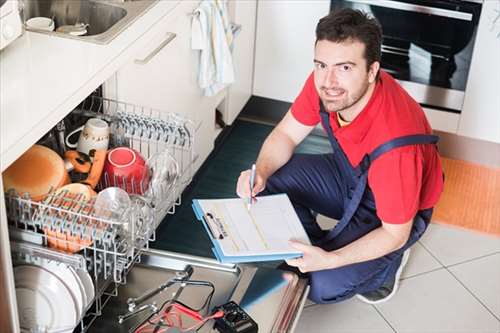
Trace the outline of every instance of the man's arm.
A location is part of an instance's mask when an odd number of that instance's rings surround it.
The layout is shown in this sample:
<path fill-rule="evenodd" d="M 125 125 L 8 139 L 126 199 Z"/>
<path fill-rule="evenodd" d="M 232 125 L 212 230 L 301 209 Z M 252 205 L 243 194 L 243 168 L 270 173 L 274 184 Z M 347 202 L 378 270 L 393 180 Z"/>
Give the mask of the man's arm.
<path fill-rule="evenodd" d="M 260 151 L 256 164 L 256 173 L 255 184 L 253 192 L 253 196 L 263 190 L 266 182 L 269 177 L 289 160 L 298 144 L 313 130 L 314 126 L 307 126 L 302 124 L 288 111 L 284 118 L 280 122 L 273 130 L 266 139 Z M 237 193 L 240 197 L 250 197 L 249 180 L 249 169 L 242 172 L 238 180 Z"/>
<path fill-rule="evenodd" d="M 296 242 L 291 242 L 293 246 L 304 253 L 302 258 L 287 260 L 288 265 L 297 266 L 301 272 L 305 272 L 336 268 L 351 264 L 357 263 L 379 258 L 400 248 L 405 244 L 409 237 L 414 220 L 411 220 L 403 224 L 393 224 L 382 222 L 382 226 L 372 231 L 355 241 L 339 249 L 329 252 L 325 251 L 318 247 L 303 244 Z"/>

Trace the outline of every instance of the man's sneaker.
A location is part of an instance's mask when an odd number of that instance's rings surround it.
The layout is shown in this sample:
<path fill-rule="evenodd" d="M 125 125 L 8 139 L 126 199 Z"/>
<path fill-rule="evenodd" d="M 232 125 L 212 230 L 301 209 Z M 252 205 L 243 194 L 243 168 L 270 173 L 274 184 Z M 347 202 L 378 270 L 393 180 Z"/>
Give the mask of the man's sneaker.
<path fill-rule="evenodd" d="M 403 269 L 407 262 L 410 254 L 410 248 L 403 252 L 401 263 L 394 277 L 385 282 L 381 287 L 373 291 L 356 295 L 360 300 L 369 304 L 377 304 L 385 302 L 389 300 L 396 292 L 398 288 L 399 280 L 402 273 Z"/>

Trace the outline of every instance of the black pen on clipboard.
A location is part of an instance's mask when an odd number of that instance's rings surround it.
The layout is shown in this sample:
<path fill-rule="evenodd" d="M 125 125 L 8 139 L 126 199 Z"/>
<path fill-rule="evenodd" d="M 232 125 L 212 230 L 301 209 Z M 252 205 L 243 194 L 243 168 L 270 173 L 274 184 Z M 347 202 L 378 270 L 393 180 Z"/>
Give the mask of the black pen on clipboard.
<path fill-rule="evenodd" d="M 222 225 L 220 225 L 220 222 L 218 222 L 216 217 L 212 214 L 209 212 L 206 213 L 207 220 L 207 224 L 212 235 L 212 237 L 221 240 L 227 235 Z M 214 231 L 217 230 L 217 233 Z"/>

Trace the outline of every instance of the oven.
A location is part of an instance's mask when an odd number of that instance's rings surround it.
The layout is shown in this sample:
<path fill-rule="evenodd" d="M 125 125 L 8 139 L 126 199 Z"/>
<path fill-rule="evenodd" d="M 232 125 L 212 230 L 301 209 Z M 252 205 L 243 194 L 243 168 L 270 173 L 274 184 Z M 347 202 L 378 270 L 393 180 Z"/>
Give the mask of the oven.
<path fill-rule="evenodd" d="M 380 22 L 383 32 L 381 67 L 399 81 L 412 97 L 424 107 L 451 112 L 460 113 L 462 107 L 478 24 L 483 0 L 331 0 L 331 9 L 334 10 L 345 7 L 362 10 L 372 15 Z"/>

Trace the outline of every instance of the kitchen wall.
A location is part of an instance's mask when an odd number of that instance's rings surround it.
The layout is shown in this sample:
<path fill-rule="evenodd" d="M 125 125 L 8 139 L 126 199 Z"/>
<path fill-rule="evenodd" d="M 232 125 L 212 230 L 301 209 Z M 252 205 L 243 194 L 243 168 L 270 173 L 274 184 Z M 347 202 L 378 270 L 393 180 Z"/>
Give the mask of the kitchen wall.
<path fill-rule="evenodd" d="M 426 109 L 426 113 L 434 129 L 442 132 L 446 137 L 443 151 L 452 156 L 483 164 L 500 166 L 500 95 L 498 89 L 500 82 L 500 23 L 500 1 L 485 0 L 483 6 L 465 96 L 462 114 Z M 261 1 L 258 5 L 253 95 L 292 103 L 300 91 L 307 76 L 313 69 L 312 63 L 316 24 L 318 20 L 329 12 L 330 1 L 324 0 L 311 1 Z"/>

